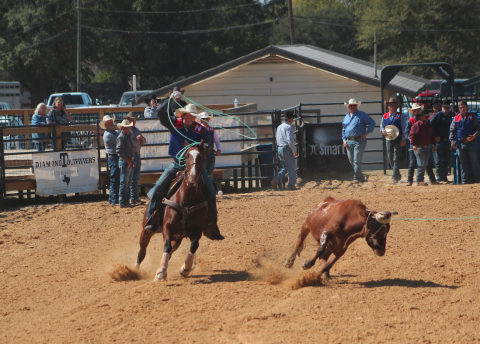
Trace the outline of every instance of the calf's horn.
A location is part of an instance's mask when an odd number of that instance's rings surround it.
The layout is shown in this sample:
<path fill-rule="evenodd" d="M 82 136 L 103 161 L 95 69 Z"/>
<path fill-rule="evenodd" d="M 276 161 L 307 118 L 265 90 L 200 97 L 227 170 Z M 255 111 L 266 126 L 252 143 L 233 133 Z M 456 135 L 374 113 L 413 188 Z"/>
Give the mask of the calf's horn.
<path fill-rule="evenodd" d="M 398 212 L 396 211 L 391 212 L 392 215 L 398 215 Z"/>

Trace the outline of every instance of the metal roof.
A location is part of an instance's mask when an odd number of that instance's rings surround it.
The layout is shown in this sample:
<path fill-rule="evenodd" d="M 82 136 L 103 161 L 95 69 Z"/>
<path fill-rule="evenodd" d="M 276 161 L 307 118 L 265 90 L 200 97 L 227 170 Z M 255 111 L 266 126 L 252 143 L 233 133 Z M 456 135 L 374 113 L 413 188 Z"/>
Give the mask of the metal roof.
<path fill-rule="evenodd" d="M 309 45 L 288 45 L 284 46 L 271 46 L 236 59 L 221 65 L 198 74 L 168 85 L 156 90 L 151 93 L 160 96 L 168 92 L 174 87 L 184 87 L 206 79 L 227 71 L 269 56 L 275 55 L 317 68 L 374 86 L 380 87 L 380 79 L 374 75 L 374 64 L 341 54 Z M 424 90 L 425 86 L 430 84 L 429 80 L 400 72 L 395 77 L 388 85 L 386 89 L 392 92 L 401 94 L 413 97 Z M 383 67 L 377 64 L 377 75 L 379 76 Z M 142 97 L 139 102 L 150 95 L 149 94 Z"/>

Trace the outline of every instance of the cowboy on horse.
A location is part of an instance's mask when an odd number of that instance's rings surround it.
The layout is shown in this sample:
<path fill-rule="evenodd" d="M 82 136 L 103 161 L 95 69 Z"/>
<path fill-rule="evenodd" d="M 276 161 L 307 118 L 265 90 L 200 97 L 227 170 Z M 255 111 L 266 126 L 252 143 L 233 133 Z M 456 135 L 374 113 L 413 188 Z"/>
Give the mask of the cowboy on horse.
<path fill-rule="evenodd" d="M 184 148 L 186 144 L 197 142 L 203 140 L 207 154 L 212 151 L 212 147 L 210 135 L 207 129 L 200 124 L 195 122 L 197 110 L 195 105 L 189 104 L 183 108 L 179 107 L 175 111 L 176 118 L 172 111 L 175 106 L 175 101 L 180 99 L 182 95 L 180 91 L 176 91 L 171 94 L 170 98 L 165 99 L 156 109 L 160 123 L 171 132 L 168 154 L 174 159 L 165 170 L 152 189 L 148 194 L 151 200 L 148 206 L 146 217 L 145 230 L 156 232 L 159 224 L 163 224 L 163 218 L 165 207 L 161 199 L 166 198 L 172 180 L 177 176 L 177 172 L 184 170 L 184 166 L 180 165 L 180 161 L 177 157 L 178 153 Z M 206 172 L 205 167 L 203 167 L 202 177 L 205 186 L 206 196 L 209 202 L 209 212 L 211 217 L 207 218 L 207 222 L 205 230 L 205 235 L 212 240 L 223 240 L 224 238 L 220 233 L 217 224 L 216 195 L 215 187 Z M 190 142 L 186 142 L 187 138 Z"/>

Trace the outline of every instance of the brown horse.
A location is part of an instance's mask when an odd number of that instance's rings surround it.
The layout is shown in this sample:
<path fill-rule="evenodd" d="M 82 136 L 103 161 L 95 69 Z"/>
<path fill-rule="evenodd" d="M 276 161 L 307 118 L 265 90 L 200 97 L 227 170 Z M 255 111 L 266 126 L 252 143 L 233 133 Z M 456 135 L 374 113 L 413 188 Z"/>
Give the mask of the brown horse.
<path fill-rule="evenodd" d="M 186 276 L 193 270 L 195 262 L 195 253 L 199 246 L 200 239 L 207 220 L 208 208 L 208 203 L 203 194 L 202 190 L 203 184 L 202 175 L 205 158 L 205 148 L 202 140 L 200 145 L 190 148 L 185 155 L 186 165 L 184 173 L 184 178 L 179 188 L 170 199 L 165 199 L 162 201 L 165 206 L 163 221 L 163 229 L 164 251 L 160 266 L 156 273 L 155 281 L 166 279 L 169 260 L 174 251 L 176 251 L 185 237 L 189 238 L 191 242 L 190 249 L 184 264 L 179 271 L 182 276 Z M 143 229 L 140 239 L 140 249 L 135 267 L 138 269 L 146 254 L 146 249 L 154 233 L 150 231 Z M 142 228 L 145 228 L 146 216 L 145 211 Z"/>

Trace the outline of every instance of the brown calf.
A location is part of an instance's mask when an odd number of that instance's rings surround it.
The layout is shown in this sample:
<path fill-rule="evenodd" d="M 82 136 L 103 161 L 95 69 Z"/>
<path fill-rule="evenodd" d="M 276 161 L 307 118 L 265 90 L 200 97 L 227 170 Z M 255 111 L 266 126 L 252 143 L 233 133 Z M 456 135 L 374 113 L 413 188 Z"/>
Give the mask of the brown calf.
<path fill-rule="evenodd" d="M 391 216 L 399 213 L 386 211 L 378 212 L 366 209 L 366 206 L 360 200 L 342 200 L 330 197 L 328 197 L 310 211 L 306 220 L 303 225 L 299 236 L 295 244 L 293 253 L 283 265 L 289 269 L 293 266 L 296 256 L 300 254 L 303 249 L 305 237 L 310 233 L 319 244 L 318 249 L 313 258 L 305 261 L 302 265 L 302 269 L 310 269 L 315 263 L 317 258 L 326 261 L 321 271 L 324 276 L 329 277 L 329 270 L 333 265 L 345 252 L 350 244 L 358 238 L 365 237 L 368 244 L 379 257 L 385 254 L 386 239 L 390 226 Z M 328 259 L 333 253 L 333 258 L 329 260 Z"/>

